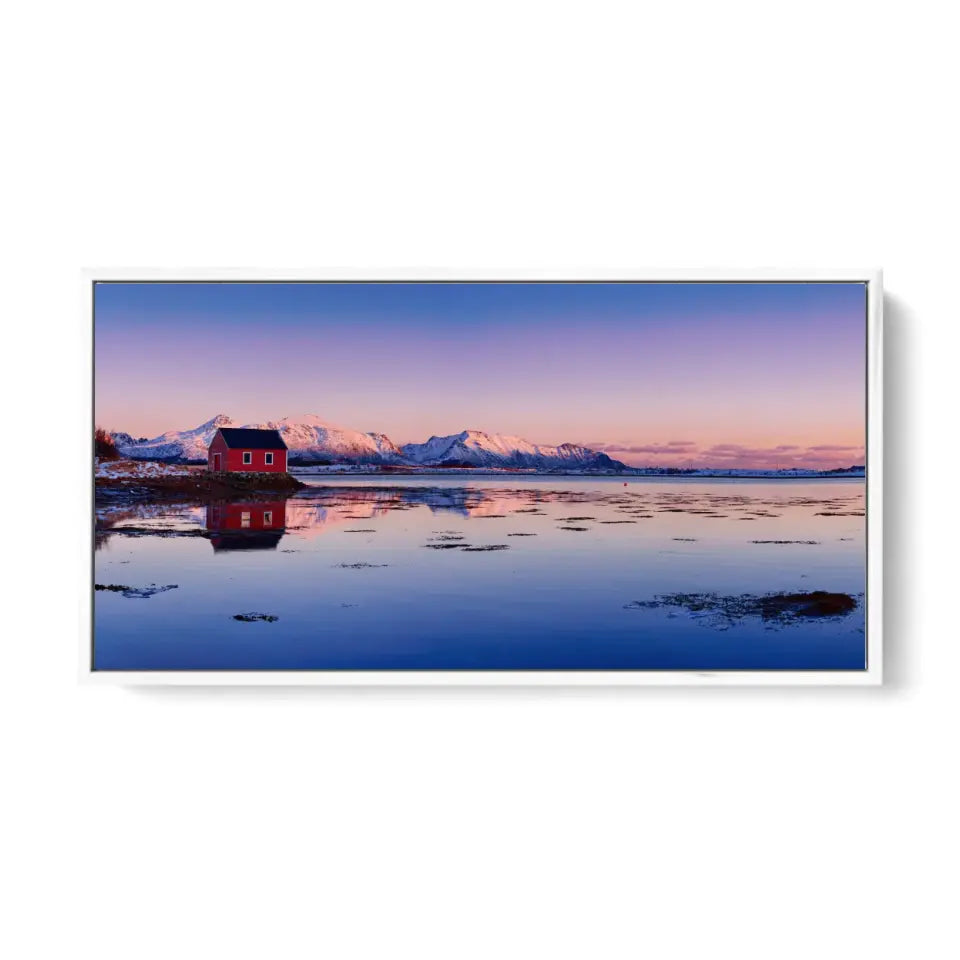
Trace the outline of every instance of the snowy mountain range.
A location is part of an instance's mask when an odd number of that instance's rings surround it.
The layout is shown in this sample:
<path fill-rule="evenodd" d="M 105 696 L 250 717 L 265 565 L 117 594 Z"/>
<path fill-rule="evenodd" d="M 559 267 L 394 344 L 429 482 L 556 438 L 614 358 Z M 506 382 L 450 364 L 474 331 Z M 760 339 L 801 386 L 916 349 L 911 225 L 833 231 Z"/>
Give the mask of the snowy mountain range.
<path fill-rule="evenodd" d="M 275 421 L 244 425 L 253 427 L 278 430 L 288 446 L 290 459 L 333 459 L 364 463 L 400 463 L 403 459 L 400 449 L 385 435 L 376 433 L 366 433 L 329 424 L 312 413 Z"/>
<path fill-rule="evenodd" d="M 194 428 L 182 431 L 169 431 L 153 439 L 137 440 L 125 433 L 113 433 L 114 440 L 122 456 L 129 458 L 174 461 L 206 461 L 207 449 L 218 428 L 236 426 L 277 429 L 288 446 L 290 463 L 319 460 L 352 463 L 422 466 L 469 466 L 501 468 L 600 470 L 624 470 L 626 466 L 602 453 L 574 444 L 538 445 L 517 437 L 468 430 L 450 436 L 432 437 L 427 442 L 399 447 L 383 434 L 358 431 L 331 425 L 312 413 L 263 423 L 237 424 L 231 417 L 221 414 Z"/>
<path fill-rule="evenodd" d="M 423 444 L 407 444 L 402 449 L 403 455 L 413 463 L 426 465 L 441 464 L 486 467 L 506 467 L 536 469 L 570 468 L 615 470 L 624 468 L 623 464 L 602 453 L 574 444 L 551 446 L 534 444 L 519 437 L 487 433 L 475 430 L 467 430 L 458 434 L 441 437 L 433 436 Z"/>

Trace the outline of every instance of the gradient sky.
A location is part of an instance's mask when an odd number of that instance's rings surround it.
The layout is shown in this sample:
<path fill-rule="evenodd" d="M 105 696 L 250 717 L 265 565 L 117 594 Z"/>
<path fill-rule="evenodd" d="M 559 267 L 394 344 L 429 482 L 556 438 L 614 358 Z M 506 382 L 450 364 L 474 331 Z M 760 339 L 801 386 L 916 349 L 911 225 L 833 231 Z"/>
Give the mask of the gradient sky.
<path fill-rule="evenodd" d="M 398 444 L 471 429 L 517 435 L 538 443 L 582 442 L 634 465 L 783 466 L 843 466 L 864 462 L 865 423 L 866 291 L 865 284 L 742 283 L 446 284 L 100 283 L 95 290 L 96 419 L 103 426 L 141 436 L 191 428 L 222 412 L 245 424 L 311 412 L 336 425 L 385 433 Z"/>

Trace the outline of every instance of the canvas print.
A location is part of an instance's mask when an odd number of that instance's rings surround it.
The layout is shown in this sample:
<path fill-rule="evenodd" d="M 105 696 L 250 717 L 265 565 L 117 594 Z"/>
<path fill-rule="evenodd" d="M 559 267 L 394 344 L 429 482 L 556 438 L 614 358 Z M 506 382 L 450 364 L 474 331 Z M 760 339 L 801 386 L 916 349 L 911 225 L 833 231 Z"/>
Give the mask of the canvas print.
<path fill-rule="evenodd" d="M 93 671 L 863 671 L 867 666 L 866 605 L 867 283 L 853 282 L 106 282 L 94 282 Z"/>

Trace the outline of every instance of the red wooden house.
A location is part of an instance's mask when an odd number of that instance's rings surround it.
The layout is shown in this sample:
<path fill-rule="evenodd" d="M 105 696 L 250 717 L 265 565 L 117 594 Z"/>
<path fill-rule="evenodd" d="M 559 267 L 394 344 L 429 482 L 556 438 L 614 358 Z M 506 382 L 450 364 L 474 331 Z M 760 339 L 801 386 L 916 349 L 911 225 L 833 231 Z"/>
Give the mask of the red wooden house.
<path fill-rule="evenodd" d="M 233 428 L 222 427 L 217 430 L 208 449 L 208 469 L 217 472 L 287 472 L 287 448 L 279 432 L 273 429 Z"/>

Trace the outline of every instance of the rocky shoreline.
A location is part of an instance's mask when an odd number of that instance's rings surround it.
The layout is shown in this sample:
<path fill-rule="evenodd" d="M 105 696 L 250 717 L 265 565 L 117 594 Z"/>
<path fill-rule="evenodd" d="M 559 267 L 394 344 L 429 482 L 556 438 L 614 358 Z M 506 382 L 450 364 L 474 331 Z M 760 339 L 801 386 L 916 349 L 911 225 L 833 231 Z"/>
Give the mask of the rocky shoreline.
<path fill-rule="evenodd" d="M 257 494 L 289 496 L 306 486 L 290 474 L 266 473 L 213 473 L 205 469 L 189 468 L 172 469 L 167 472 L 150 472 L 131 470 L 127 474 L 116 468 L 106 473 L 98 467 L 95 479 L 95 500 L 99 503 L 123 501 L 201 499 L 232 499 Z"/>

